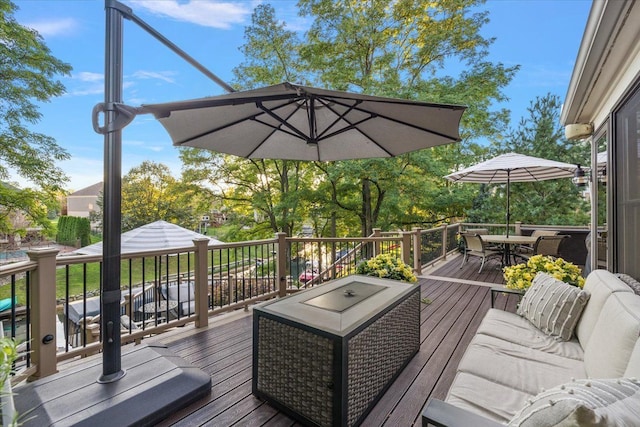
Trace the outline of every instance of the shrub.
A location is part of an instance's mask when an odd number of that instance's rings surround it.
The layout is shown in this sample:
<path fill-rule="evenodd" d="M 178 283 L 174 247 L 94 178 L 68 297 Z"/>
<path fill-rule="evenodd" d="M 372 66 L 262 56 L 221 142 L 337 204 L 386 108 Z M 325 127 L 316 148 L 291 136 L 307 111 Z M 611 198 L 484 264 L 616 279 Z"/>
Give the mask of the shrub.
<path fill-rule="evenodd" d="M 529 288 L 533 279 L 538 272 L 546 272 L 555 278 L 568 284 L 582 288 L 585 281 L 581 274 L 581 269 L 572 263 L 560 258 L 555 259 L 549 256 L 539 255 L 535 255 L 530 258 L 527 263 L 506 267 L 503 270 L 505 282 L 505 287 L 512 289 L 518 289 L 525 290 Z"/>
<path fill-rule="evenodd" d="M 357 267 L 356 272 L 358 274 L 405 281 L 410 282 L 415 282 L 418 281 L 411 268 L 398 258 L 390 254 L 381 254 L 366 261 L 361 262 Z"/>

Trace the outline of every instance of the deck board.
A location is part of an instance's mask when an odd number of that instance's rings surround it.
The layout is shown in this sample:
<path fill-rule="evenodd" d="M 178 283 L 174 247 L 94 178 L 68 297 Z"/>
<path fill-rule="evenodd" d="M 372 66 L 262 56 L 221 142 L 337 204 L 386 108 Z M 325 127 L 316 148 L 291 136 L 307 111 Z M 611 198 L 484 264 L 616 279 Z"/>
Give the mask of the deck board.
<path fill-rule="evenodd" d="M 453 380 L 458 363 L 490 305 L 490 287 L 503 284 L 502 275 L 498 263 L 489 262 L 481 274 L 476 273 L 479 266 L 473 259 L 461 269 L 459 257 L 429 270 L 420 281 L 422 298 L 430 300 L 421 306 L 421 345 L 420 350 L 389 388 L 364 421 L 365 426 L 402 426 L 421 425 L 420 414 L 429 397 L 444 398 Z M 300 426 L 298 423 L 251 394 L 252 339 L 252 317 L 248 314 L 218 327 L 214 322 L 207 328 L 196 333 L 189 327 L 154 337 L 149 341 L 164 343 L 176 354 L 212 376 L 212 388 L 209 396 L 171 415 L 158 425 L 165 426 L 231 425 L 282 427 Z M 518 300 L 515 295 L 497 294 L 496 307 L 513 311 Z M 446 277 L 448 280 L 434 280 L 429 277 Z M 464 281 L 481 282 L 479 286 Z"/>

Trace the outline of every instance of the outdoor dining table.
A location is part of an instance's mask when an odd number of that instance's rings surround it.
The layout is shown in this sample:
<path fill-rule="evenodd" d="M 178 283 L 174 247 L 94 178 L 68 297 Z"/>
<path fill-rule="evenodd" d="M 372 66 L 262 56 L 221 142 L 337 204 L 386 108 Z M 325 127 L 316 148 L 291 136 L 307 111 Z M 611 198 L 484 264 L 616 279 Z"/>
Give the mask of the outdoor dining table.
<path fill-rule="evenodd" d="M 178 301 L 172 300 L 162 300 L 158 301 L 153 301 L 145 304 L 137 310 L 142 313 L 147 317 L 151 315 L 158 315 L 160 320 L 164 320 L 164 315 L 168 312 L 175 309 L 178 305 Z"/>
<path fill-rule="evenodd" d="M 532 236 L 516 235 L 482 235 L 481 237 L 483 241 L 487 243 L 500 244 L 504 246 L 503 260 L 502 262 L 503 266 L 510 265 L 511 245 L 515 245 L 519 244 L 526 245 L 533 245 L 537 241 L 537 237 Z"/>

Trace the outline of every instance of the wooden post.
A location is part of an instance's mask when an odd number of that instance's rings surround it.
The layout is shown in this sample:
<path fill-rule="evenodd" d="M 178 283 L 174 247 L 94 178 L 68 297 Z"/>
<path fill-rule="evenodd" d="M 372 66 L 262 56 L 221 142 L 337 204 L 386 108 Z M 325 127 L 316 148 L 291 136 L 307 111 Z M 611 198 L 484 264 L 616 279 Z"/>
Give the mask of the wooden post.
<path fill-rule="evenodd" d="M 56 257 L 59 251 L 51 248 L 40 248 L 27 251 L 30 260 L 38 264 L 31 277 L 31 339 L 32 359 L 37 371 L 29 379 L 36 379 L 48 376 L 57 372 L 56 320 Z"/>
<path fill-rule="evenodd" d="M 414 270 L 417 275 L 419 275 L 422 273 L 421 248 L 421 227 L 414 227 L 412 232 L 413 236 L 414 261 L 413 266 L 414 264 Z"/>
<path fill-rule="evenodd" d="M 208 289 L 208 270 L 207 259 L 209 239 L 205 238 L 193 240 L 195 247 L 195 287 L 194 291 L 195 297 L 195 327 L 199 328 L 208 326 L 208 304 L 209 300 Z"/>
<path fill-rule="evenodd" d="M 372 256 L 374 257 L 381 253 L 381 242 L 379 241 L 375 241 L 373 246 L 374 248 L 374 252 Z M 373 237 L 381 237 L 381 229 L 379 228 L 375 228 L 371 231 L 373 231 Z"/>
<path fill-rule="evenodd" d="M 402 258 L 403 262 L 409 266 L 411 266 L 413 263 L 411 259 L 411 250 L 412 232 L 403 231 L 401 232 L 402 240 L 401 244 Z"/>
<path fill-rule="evenodd" d="M 287 292 L 287 276 L 286 272 L 287 250 L 286 233 L 282 232 L 276 233 L 277 245 L 277 254 L 276 275 L 279 281 L 278 288 L 278 296 L 282 297 L 286 296 Z"/>
<path fill-rule="evenodd" d="M 522 223 L 521 221 L 516 221 L 514 225 L 515 225 L 515 235 L 522 235 L 522 229 L 521 231 Z"/>
<path fill-rule="evenodd" d="M 442 236 L 442 260 L 446 260 L 447 255 L 448 241 L 448 227 L 446 223 L 443 227 Z"/>

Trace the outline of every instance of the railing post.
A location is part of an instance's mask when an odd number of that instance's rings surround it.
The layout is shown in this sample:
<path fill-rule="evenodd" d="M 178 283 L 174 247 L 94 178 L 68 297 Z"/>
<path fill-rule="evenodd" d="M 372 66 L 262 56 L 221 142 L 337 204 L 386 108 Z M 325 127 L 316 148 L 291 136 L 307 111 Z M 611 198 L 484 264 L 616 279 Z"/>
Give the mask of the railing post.
<path fill-rule="evenodd" d="M 402 258 L 403 262 L 410 267 L 413 263 L 411 259 L 411 250 L 412 232 L 406 231 L 402 231 L 401 234 L 402 240 L 401 244 Z"/>
<path fill-rule="evenodd" d="M 373 245 L 374 251 L 373 255 L 374 257 L 381 253 L 381 242 L 377 240 L 375 240 Z M 382 230 L 379 228 L 375 228 L 371 231 L 373 231 L 373 237 L 381 237 Z"/>
<path fill-rule="evenodd" d="M 286 296 L 287 288 L 286 262 L 287 250 L 286 233 L 282 232 L 276 233 L 277 245 L 277 256 L 276 275 L 279 281 L 278 288 L 278 294 L 280 298 Z"/>
<path fill-rule="evenodd" d="M 31 261 L 37 262 L 37 268 L 33 271 L 31 283 L 31 338 L 32 359 L 36 367 L 36 371 L 32 379 L 42 378 L 57 373 L 56 344 L 56 323 L 55 318 L 56 314 L 56 257 L 59 249 L 45 248 L 28 250 L 27 254 Z"/>
<path fill-rule="evenodd" d="M 444 224 L 442 232 L 442 260 L 446 260 L 447 255 L 448 239 L 448 225 Z"/>
<path fill-rule="evenodd" d="M 516 221 L 514 225 L 515 225 L 515 235 L 522 235 L 522 229 L 521 231 L 522 223 L 521 221 Z"/>
<path fill-rule="evenodd" d="M 413 239 L 414 260 L 413 264 L 415 273 L 419 276 L 422 272 L 421 253 L 421 227 L 414 227 L 412 230 Z"/>
<path fill-rule="evenodd" d="M 208 309 L 209 305 L 208 282 L 208 270 L 207 259 L 209 238 L 193 239 L 195 247 L 195 290 L 195 328 L 207 327 L 208 323 Z"/>

